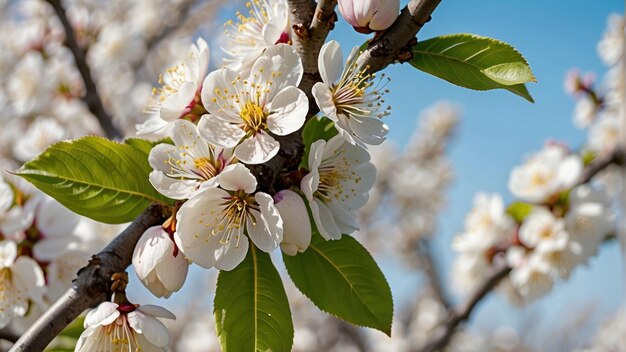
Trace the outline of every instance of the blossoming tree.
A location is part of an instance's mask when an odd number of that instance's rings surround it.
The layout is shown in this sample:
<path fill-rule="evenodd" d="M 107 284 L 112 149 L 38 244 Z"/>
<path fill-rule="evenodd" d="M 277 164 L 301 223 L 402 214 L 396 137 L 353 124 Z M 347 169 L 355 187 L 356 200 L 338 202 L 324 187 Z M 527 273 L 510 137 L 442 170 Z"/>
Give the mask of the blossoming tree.
<path fill-rule="evenodd" d="M 16 143 L 5 164 L 14 170 L 0 181 L 0 329 L 19 322 L 24 330 L 11 351 L 42 351 L 71 322 L 88 309 L 75 351 L 161 351 L 170 345 L 167 328 L 158 318 L 174 319 L 174 314 L 161 307 L 131 302 L 126 293 L 130 264 L 142 284 L 156 297 L 172 297 L 187 283 L 190 264 L 218 272 L 213 304 L 214 326 L 223 351 L 291 351 L 300 316 L 292 311 L 282 277 L 273 262 L 280 252 L 290 280 L 317 308 L 346 322 L 391 334 L 394 320 L 391 290 L 373 257 L 361 242 L 370 240 L 374 217 L 403 235 L 398 250 L 426 269 L 441 318 L 421 342 L 424 352 L 442 349 L 479 301 L 495 287 L 524 302 L 546 293 L 556 280 L 566 279 L 575 268 L 597 252 L 601 242 L 616 236 L 614 201 L 592 178 L 610 166 L 624 163 L 623 53 L 607 43 L 607 59 L 621 73 L 606 93 L 594 90 L 591 80 L 572 73 L 567 86 L 580 99 L 576 121 L 582 126 L 593 124 L 589 149 L 579 153 L 553 142 L 512 171 L 508 187 L 518 200 L 506 207 L 499 195 L 478 194 L 462 233 L 453 240 L 460 288 L 472 293 L 461 307 L 450 307 L 429 257 L 428 237 L 442 199 L 424 196 L 425 190 L 442 189 L 450 182 L 450 170 L 442 155 L 458 118 L 456 109 L 447 105 L 434 106 L 413 146 L 397 163 L 396 175 L 375 165 L 394 162 L 381 148 L 390 128 L 384 122 L 394 116 L 383 97 L 388 94 L 386 66 L 406 63 L 405 70 L 420 70 L 459 86 L 477 90 L 503 89 L 533 102 L 525 83 L 536 81 L 527 61 L 517 50 L 502 41 L 473 34 L 452 34 L 418 41 L 416 37 L 442 0 L 412 0 L 401 10 L 399 0 L 253 0 L 227 24 L 223 48 L 226 58 L 210 72 L 211 52 L 205 39 L 176 42 L 166 59 L 175 63 L 160 74 L 141 116 L 128 97 L 140 93 L 155 79 L 131 75 L 126 82 L 106 73 L 112 66 L 121 77 L 150 63 L 141 60 L 165 37 L 191 20 L 193 10 L 206 18 L 220 3 L 205 5 L 191 1 L 125 4 L 130 16 L 119 16 L 117 25 L 95 15 L 98 3 L 49 0 L 19 5 L 33 26 L 28 48 L 16 48 L 15 71 L 26 77 L 9 83 L 13 111 L 33 125 L 26 135 L 30 143 Z M 363 45 L 347 49 L 327 37 L 337 20 L 344 20 L 365 36 Z M 55 77 L 37 85 L 28 79 L 46 75 L 45 65 L 55 66 Z M 624 19 L 614 19 L 617 34 L 623 45 Z M 154 18 L 177 12 L 165 28 Z M 41 115 L 51 106 L 57 119 Z M 112 6 L 105 14 L 123 13 Z M 387 215 L 376 214 L 387 203 Z"/>

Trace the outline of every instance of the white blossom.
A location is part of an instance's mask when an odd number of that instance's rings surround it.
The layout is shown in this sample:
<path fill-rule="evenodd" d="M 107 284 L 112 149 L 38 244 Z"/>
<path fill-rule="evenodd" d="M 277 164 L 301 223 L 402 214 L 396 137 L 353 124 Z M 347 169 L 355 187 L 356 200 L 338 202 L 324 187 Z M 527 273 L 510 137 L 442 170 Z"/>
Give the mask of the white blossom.
<path fill-rule="evenodd" d="M 625 25 L 624 18 L 618 14 L 615 13 L 610 15 L 607 21 L 607 27 L 605 32 L 597 47 L 598 52 L 602 60 L 608 65 L 613 65 L 621 59 L 625 44 L 623 43 L 626 39 L 625 34 Z"/>
<path fill-rule="evenodd" d="M 177 214 L 177 227 L 174 238 L 178 247 L 188 259 L 204 268 L 214 267 L 221 270 L 232 270 L 242 262 L 248 250 L 248 236 L 261 251 L 270 252 L 278 247 L 283 238 L 283 222 L 274 204 L 272 197 L 262 192 L 254 193 L 257 186 L 257 180 L 243 164 L 235 164 L 227 167 L 218 177 L 219 188 L 207 188 L 183 204 Z"/>
<path fill-rule="evenodd" d="M 161 193 L 173 199 L 188 199 L 195 193 L 207 187 L 217 187 L 217 176 L 225 167 L 234 162 L 231 150 L 215 147 L 199 134 L 196 126 L 191 122 L 184 120 L 179 120 L 172 123 L 172 138 L 174 145 L 165 143 L 159 144 L 152 149 L 148 159 L 151 166 L 154 170 L 150 173 L 149 179 L 153 186 Z"/>
<path fill-rule="evenodd" d="M 39 265 L 31 258 L 24 256 L 18 256 L 18 248 L 16 243 L 10 240 L 2 240 L 0 243 L 0 328 L 4 328 L 11 322 L 14 317 L 21 317 L 27 314 L 30 304 L 43 304 L 43 298 L 45 281 L 43 272 Z"/>
<path fill-rule="evenodd" d="M 509 276 L 511 283 L 515 289 L 527 302 L 537 298 L 550 291 L 554 285 L 553 272 L 553 267 L 548 263 L 544 261 L 544 257 L 533 252 L 528 252 L 523 248 L 516 246 L 512 246 L 507 251 L 506 255 L 508 264 L 513 268 Z"/>
<path fill-rule="evenodd" d="M 108 351 L 143 351 L 147 352 L 160 351 L 168 351 L 169 335 L 166 326 L 156 318 L 176 319 L 174 315 L 166 309 L 158 306 L 148 305 L 137 306 L 133 305 L 123 306 L 110 302 L 104 302 L 88 313 L 84 322 L 85 330 L 80 336 L 75 348 L 75 352 Z"/>
<path fill-rule="evenodd" d="M 132 259 L 132 263 L 136 273 L 141 281 L 155 296 L 169 298 L 173 292 L 179 291 L 182 287 L 186 279 L 189 264 L 183 253 L 179 251 L 170 235 L 164 230 L 162 226 L 155 226 L 146 230 L 138 242 L 135 248 Z"/>
<path fill-rule="evenodd" d="M 223 50 L 229 57 L 224 60 L 231 70 L 241 70 L 245 73 L 249 72 L 256 59 L 267 49 L 279 43 L 290 44 L 291 32 L 289 24 L 289 15 L 287 2 L 283 0 L 253 0 L 246 3 L 249 17 L 237 12 L 237 23 L 231 20 L 226 23 L 226 46 Z"/>
<path fill-rule="evenodd" d="M 595 101 L 591 98 L 587 96 L 578 99 L 575 107 L 573 121 L 574 119 L 574 125 L 578 128 L 587 128 L 593 123 L 597 116 L 599 108 Z"/>
<path fill-rule="evenodd" d="M 202 90 L 202 101 L 211 115 L 201 121 L 199 127 L 200 131 L 212 144 L 225 148 L 235 148 L 234 154 L 241 161 L 247 164 L 258 164 L 266 162 L 278 153 L 280 145 L 269 133 L 281 136 L 287 135 L 300 129 L 304 123 L 308 108 L 308 100 L 304 92 L 296 88 L 302 79 L 303 67 L 299 56 L 290 45 L 280 44 L 269 48 L 255 61 L 249 76 L 244 77 L 239 73 L 228 68 L 223 68 L 210 73 L 204 82 Z"/>
<path fill-rule="evenodd" d="M 455 237 L 452 243 L 452 248 L 458 252 L 474 252 L 478 255 L 484 256 L 486 250 L 512 235 L 515 225 L 513 218 L 505 212 L 504 204 L 499 194 L 492 194 L 478 193 L 474 198 L 474 206 L 465 219 L 465 232 Z"/>
<path fill-rule="evenodd" d="M 363 147 L 367 145 L 379 145 L 384 141 L 388 132 L 388 128 L 381 119 L 389 114 L 388 109 L 383 106 L 382 95 L 387 92 L 382 84 L 374 84 L 375 74 L 367 74 L 367 69 L 358 67 L 356 61 L 359 48 L 354 48 L 344 66 L 343 56 L 339 42 L 331 41 L 323 45 L 318 58 L 318 66 L 322 80 L 313 86 L 312 93 L 321 112 L 333 121 L 340 135 L 352 144 L 357 144 Z"/>
<path fill-rule="evenodd" d="M 166 70 L 164 74 L 159 77 L 159 83 L 162 87 L 153 89 L 153 98 L 151 103 L 144 111 L 149 115 L 149 119 L 142 124 L 136 126 L 139 134 L 148 134 L 158 132 L 164 128 L 171 122 L 188 116 L 192 119 L 197 119 L 205 112 L 200 101 L 200 91 L 202 87 L 202 82 L 205 78 L 209 63 L 209 49 L 207 44 L 202 38 L 198 38 L 196 45 L 192 44 L 185 60 Z"/>
<path fill-rule="evenodd" d="M 336 136 L 327 141 L 319 140 L 311 144 L 308 163 L 309 173 L 301 180 L 301 188 L 307 199 L 316 226 L 322 236 L 328 240 L 340 238 L 342 234 L 349 234 L 358 229 L 355 212 L 363 206 L 368 201 L 368 193 L 375 181 L 376 175 L 376 168 L 370 162 L 370 158 L 367 151 L 357 146 L 353 146 L 340 136 Z"/>
<path fill-rule="evenodd" d="M 518 198 L 525 201 L 538 203 L 546 201 L 550 197 L 573 186 L 579 179 L 581 175 L 583 167 L 582 161 L 579 156 L 572 154 L 565 148 L 561 146 L 553 144 L 548 144 L 544 149 L 533 155 L 522 165 L 514 167 L 511 172 L 508 184 L 510 192 Z"/>
<path fill-rule="evenodd" d="M 31 124 L 26 132 L 21 138 L 17 140 L 13 150 L 14 155 L 21 161 L 27 161 L 41 154 L 46 148 L 52 144 L 60 141 L 66 137 L 64 129 L 54 118 L 44 117 L 40 116 Z"/>

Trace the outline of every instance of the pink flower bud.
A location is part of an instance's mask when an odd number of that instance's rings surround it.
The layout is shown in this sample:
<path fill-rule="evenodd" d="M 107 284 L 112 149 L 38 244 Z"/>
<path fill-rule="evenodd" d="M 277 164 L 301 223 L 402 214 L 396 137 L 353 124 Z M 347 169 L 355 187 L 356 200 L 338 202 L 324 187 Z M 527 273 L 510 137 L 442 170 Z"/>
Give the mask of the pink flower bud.
<path fill-rule="evenodd" d="M 339 0 L 339 10 L 343 17 L 348 22 L 360 33 L 370 33 L 376 31 L 383 31 L 391 26 L 399 15 L 400 0 Z"/>

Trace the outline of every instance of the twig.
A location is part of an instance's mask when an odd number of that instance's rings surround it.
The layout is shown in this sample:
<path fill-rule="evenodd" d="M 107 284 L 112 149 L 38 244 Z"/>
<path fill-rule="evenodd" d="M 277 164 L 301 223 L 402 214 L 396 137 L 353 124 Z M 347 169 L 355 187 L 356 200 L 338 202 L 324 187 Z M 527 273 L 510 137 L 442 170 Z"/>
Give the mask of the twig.
<path fill-rule="evenodd" d="M 607 156 L 596 159 L 590 163 L 584 171 L 578 184 L 588 183 L 595 175 L 609 166 L 615 164 L 623 165 L 625 162 L 626 153 L 621 149 L 616 149 L 615 151 Z"/>
<path fill-rule="evenodd" d="M 154 204 L 147 209 L 138 217 L 103 250 L 92 258 L 87 266 L 78 271 L 78 276 L 74 281 L 74 285 L 41 316 L 19 339 L 10 350 L 10 352 L 24 352 L 41 351 L 70 323 L 85 310 L 104 301 L 110 293 L 111 275 L 117 272 L 122 272 L 130 265 L 134 248 L 137 242 L 146 229 L 163 221 L 164 210 L 162 206 Z"/>
<path fill-rule="evenodd" d="M 431 254 L 431 249 L 430 242 L 424 238 L 420 243 L 417 253 L 420 266 L 428 278 L 428 283 L 438 301 L 447 309 L 450 307 L 450 302 L 443 289 L 440 274 L 435 261 Z"/>
<path fill-rule="evenodd" d="M 402 11 L 395 23 L 385 32 L 378 38 L 370 44 L 369 48 L 362 53 L 357 62 L 360 67 L 369 67 L 371 73 L 377 72 L 396 60 L 397 60 L 400 54 L 408 50 L 407 45 L 411 40 L 415 40 L 415 36 L 430 19 L 432 14 L 442 0 L 412 0 Z"/>
<path fill-rule="evenodd" d="M 87 105 L 90 111 L 97 119 L 107 137 L 111 139 L 121 139 L 123 136 L 122 132 L 113 124 L 112 118 L 105 109 L 101 99 L 98 94 L 96 85 L 92 77 L 89 66 L 86 60 L 86 52 L 78 45 L 73 28 L 68 20 L 65 9 L 61 3 L 61 0 L 46 0 L 53 7 L 56 14 L 64 28 L 65 34 L 65 46 L 72 52 L 77 68 L 82 76 L 85 88 L 85 93 L 82 99 Z"/>
<path fill-rule="evenodd" d="M 512 269 L 505 265 L 501 265 L 500 267 L 496 267 L 488 278 L 475 290 L 473 294 L 469 296 L 467 300 L 457 308 L 451 311 L 446 322 L 435 330 L 428 342 L 418 351 L 423 352 L 429 352 L 436 351 L 446 346 L 459 324 L 467 320 L 476 306 L 492 289 L 496 287 L 499 282 L 508 275 Z"/>

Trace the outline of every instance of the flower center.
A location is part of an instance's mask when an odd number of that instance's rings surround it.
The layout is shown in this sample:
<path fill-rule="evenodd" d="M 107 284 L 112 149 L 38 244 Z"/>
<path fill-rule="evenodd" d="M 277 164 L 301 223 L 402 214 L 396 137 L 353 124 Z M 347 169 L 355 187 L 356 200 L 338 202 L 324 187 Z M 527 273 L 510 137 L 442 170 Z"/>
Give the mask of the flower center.
<path fill-rule="evenodd" d="M 215 224 L 213 224 L 213 229 L 211 235 L 216 236 L 220 236 L 220 243 L 226 244 L 234 237 L 236 241 L 236 246 L 239 247 L 239 242 L 243 233 L 246 220 L 250 217 L 254 225 L 256 220 L 249 210 L 255 209 L 258 210 L 258 206 L 256 203 L 254 196 L 247 194 L 242 191 L 235 191 L 230 197 L 225 198 L 224 207 L 220 212 Z M 212 214 L 216 210 L 211 210 Z"/>
<path fill-rule="evenodd" d="M 218 171 L 221 167 L 221 163 L 218 159 L 213 163 L 208 157 L 202 157 L 194 160 L 194 164 L 196 171 L 196 173 L 200 176 L 205 180 L 209 180 L 217 175 Z"/>
<path fill-rule="evenodd" d="M 242 128 L 245 132 L 255 134 L 262 130 L 266 129 L 267 125 L 266 123 L 268 114 L 264 111 L 262 107 L 257 104 L 253 102 L 246 102 L 241 109 L 240 116 L 243 120 L 243 124 Z"/>
<path fill-rule="evenodd" d="M 369 67 L 359 70 L 355 61 L 352 62 L 348 62 L 347 67 L 338 83 L 331 88 L 333 95 L 333 102 L 339 113 L 347 116 L 376 117 L 381 118 L 390 114 L 391 106 L 383 107 L 385 102 L 381 97 L 390 91 L 384 88 L 389 81 L 389 77 L 383 84 L 383 73 L 377 83 L 374 81 L 377 75 L 368 73 Z"/>

